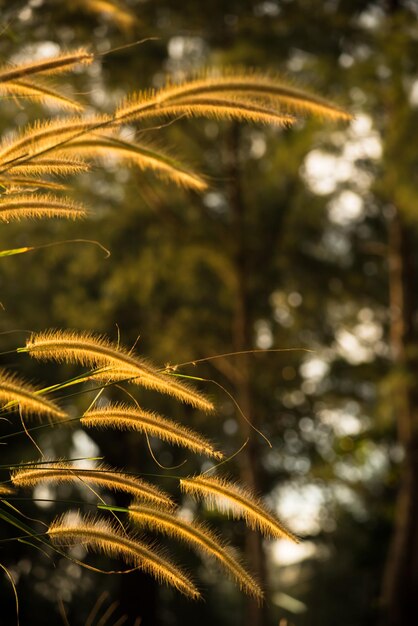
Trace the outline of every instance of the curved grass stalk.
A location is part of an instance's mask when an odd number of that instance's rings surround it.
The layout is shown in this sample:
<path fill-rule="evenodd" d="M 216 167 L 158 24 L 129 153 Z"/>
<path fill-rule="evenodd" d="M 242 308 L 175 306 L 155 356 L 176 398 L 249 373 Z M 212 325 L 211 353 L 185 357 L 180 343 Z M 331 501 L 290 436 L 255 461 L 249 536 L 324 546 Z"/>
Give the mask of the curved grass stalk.
<path fill-rule="evenodd" d="M 138 21 L 138 16 L 131 10 L 111 0 L 76 0 L 75 3 L 79 5 L 84 11 L 94 14 L 100 14 L 104 13 L 108 15 L 112 24 L 116 24 L 119 29 L 129 33 Z M 107 54 L 113 50 L 111 50 L 104 53 Z M 134 45 L 136 44 L 127 44 L 127 46 Z M 122 46 L 123 49 L 126 46 Z M 119 48 L 114 49 L 118 50 Z"/>
<path fill-rule="evenodd" d="M 67 141 L 72 138 L 76 139 L 81 132 L 84 138 L 90 132 L 100 133 L 101 126 L 112 122 L 112 118 L 108 116 L 102 115 L 89 118 L 75 117 L 65 117 L 44 121 L 38 121 L 24 128 L 17 137 L 5 140 L 1 143 L 0 150 L 0 164 L 7 165 L 18 158 L 29 157 L 33 158 L 48 149 L 63 150 L 62 142 Z"/>
<path fill-rule="evenodd" d="M 220 75 L 212 75 L 208 72 L 201 76 L 176 85 L 169 85 L 157 91 L 139 94 L 129 98 L 123 102 L 116 112 L 116 119 L 121 120 L 140 120 L 145 114 L 149 115 L 152 110 L 158 113 L 158 110 L 170 105 L 174 107 L 185 99 L 198 105 L 198 98 L 218 98 L 233 103 L 235 98 L 250 111 L 252 106 L 256 112 L 257 106 L 273 108 L 277 114 L 285 114 L 290 111 L 318 115 L 326 118 L 347 120 L 351 117 L 348 113 L 327 100 L 309 92 L 292 86 L 278 77 L 252 72 L 250 73 L 232 68 Z"/>
<path fill-rule="evenodd" d="M 213 410 L 213 404 L 206 398 L 190 386 L 174 380 L 168 375 L 164 375 L 149 363 L 133 355 L 127 350 L 109 342 L 105 337 L 86 332 L 80 333 L 69 331 L 59 331 L 51 330 L 43 333 L 35 333 L 27 340 L 26 348 L 18 348 L 19 352 L 26 351 L 32 356 L 40 360 L 47 360 L 51 359 L 60 362 L 74 362 L 91 367 L 105 367 L 106 371 L 92 375 L 98 379 L 111 380 L 122 380 L 130 378 L 132 383 L 141 385 L 147 388 L 167 394 L 193 406 L 206 411 Z"/>
<path fill-rule="evenodd" d="M 31 247 L 22 247 L 20 248 L 11 249 L 5 250 L 0 250 L 0 258 L 17 255 L 17 254 L 21 254 L 32 251 L 35 248 Z"/>
<path fill-rule="evenodd" d="M 207 183 L 199 175 L 188 169 L 171 156 L 152 146 L 128 142 L 115 137 L 95 137 L 88 139 L 75 140 L 66 145 L 66 152 L 74 150 L 79 154 L 92 158 L 103 157 L 110 155 L 134 164 L 142 170 L 152 170 L 162 178 L 181 186 L 199 191 L 207 189 Z"/>
<path fill-rule="evenodd" d="M 189 598 L 198 599 L 201 595 L 188 576 L 152 546 L 141 542 L 137 538 L 127 536 L 110 524 L 103 518 L 83 517 L 67 514 L 53 521 L 47 532 L 52 542 L 61 546 L 66 545 L 83 544 L 87 549 L 99 551 L 113 557 L 120 557 L 126 562 L 152 575 L 160 582 L 164 582 L 174 587 Z"/>
<path fill-rule="evenodd" d="M 256 101 L 233 98 L 222 97 L 222 94 L 209 94 L 206 96 L 196 96 L 177 100 L 173 103 L 164 104 L 161 108 L 163 110 L 167 109 L 170 115 L 186 115 L 190 117 L 200 116 L 211 117 L 218 119 L 227 119 L 257 123 L 282 127 L 289 127 L 296 122 L 296 118 L 286 113 L 277 111 L 271 106 L 263 105 Z"/>
<path fill-rule="evenodd" d="M 42 195 L 30 194 L 13 194 L 0 197 L 0 221 L 7 222 L 25 219 L 57 218 L 78 219 L 86 215 L 85 209 L 79 204 L 67 199 L 61 199 L 49 194 Z"/>
<path fill-rule="evenodd" d="M 263 592 L 258 584 L 235 556 L 229 546 L 224 543 L 220 536 L 204 525 L 195 521 L 191 523 L 162 510 L 144 506 L 135 503 L 129 506 L 129 516 L 135 524 L 153 531 L 161 532 L 169 536 L 182 540 L 208 555 L 216 558 L 233 578 L 237 581 L 241 589 L 261 601 L 263 597 Z"/>
<path fill-rule="evenodd" d="M 105 258 L 109 258 L 110 254 L 111 254 L 109 250 L 104 247 L 101 243 L 95 240 L 84 239 L 78 238 L 80 239 L 73 239 L 65 240 L 44 244 L 37 246 L 28 246 L 19 248 L 4 250 L 0 250 L 0 258 L 8 256 L 11 256 L 44 249 L 51 247 L 65 244 L 82 243 L 87 243 L 96 246 L 100 249 L 105 253 Z M 82 380 L 86 380 L 85 376 Z M 62 387 L 66 386 L 63 383 Z"/>
<path fill-rule="evenodd" d="M 7 166 L 7 172 L 11 172 L 13 176 L 17 175 L 26 176 L 41 176 L 46 174 L 64 176 L 88 171 L 90 168 L 89 164 L 79 159 L 69 157 L 65 158 L 39 158 L 34 154 L 30 159 L 26 157 L 23 164 L 22 159 L 18 159 Z M 2 184 L 7 184 L 8 178 L 8 173 L 5 178 L 1 179 Z"/>
<path fill-rule="evenodd" d="M 137 371 L 123 367 L 116 367 L 110 366 L 89 376 L 90 379 L 105 382 L 127 382 L 134 384 L 172 396 L 187 404 L 207 412 L 215 410 L 213 403 L 188 384 L 177 382 L 176 375 L 162 373 L 156 369 L 150 370 L 149 362 L 145 361 L 149 370 L 143 369 L 141 373 Z"/>
<path fill-rule="evenodd" d="M 69 417 L 60 407 L 50 400 L 39 396 L 41 391 L 14 375 L 6 372 L 5 370 L 0 370 L 0 401 L 7 404 L 2 408 L 13 408 L 18 406 L 23 415 L 34 416 L 45 416 L 50 419 L 61 420 Z"/>
<path fill-rule="evenodd" d="M 169 495 L 153 485 L 133 476 L 113 470 L 105 465 L 101 465 L 94 469 L 82 469 L 68 463 L 60 462 L 52 462 L 48 465 L 44 462 L 40 464 L 33 464 L 29 467 L 19 468 L 11 472 L 11 479 L 14 485 L 21 488 L 32 487 L 42 483 L 56 483 L 71 482 L 77 484 L 91 484 L 115 491 L 127 493 L 141 500 L 146 500 L 166 508 L 173 508 L 174 504 Z"/>
<path fill-rule="evenodd" d="M 288 127 L 295 122 L 295 118 L 287 114 L 276 111 L 271 107 L 264 106 L 255 102 L 217 97 L 211 94 L 205 97 L 199 96 L 181 99 L 177 101 L 159 104 L 144 108 L 139 112 L 117 114 L 117 120 L 121 114 L 124 121 L 141 121 L 151 117 L 161 116 L 211 117 L 222 120 L 223 119 L 275 125 L 281 127 Z"/>
<path fill-rule="evenodd" d="M 48 189 L 56 191 L 68 190 L 68 186 L 63 184 L 52 181 L 35 178 L 18 177 L 12 176 L 6 176 L 8 177 L 1 180 L 1 184 L 6 188 L 8 193 L 11 192 L 26 190 L 31 190 L 35 191 L 39 189 Z"/>
<path fill-rule="evenodd" d="M 0 83 L 15 81 L 23 77 L 36 74 L 56 74 L 60 72 L 72 70 L 74 66 L 81 63 L 87 65 L 91 63 L 94 59 L 94 55 L 83 48 L 71 52 L 63 53 L 59 55 L 42 60 L 23 63 L 13 67 L 4 67 L 0 69 Z"/>
<path fill-rule="evenodd" d="M 38 82 L 30 81 L 15 80 L 15 81 L 0 83 L 0 95 L 7 95 L 41 103 L 74 111 L 81 111 L 85 108 L 83 105 L 71 98 Z"/>
<path fill-rule="evenodd" d="M 248 489 L 237 484 L 221 478 L 199 475 L 194 477 L 180 480 L 180 486 L 183 492 L 187 493 L 199 499 L 203 499 L 208 505 L 230 513 L 235 518 L 243 518 L 248 526 L 253 529 L 258 530 L 266 536 L 279 539 L 286 538 L 298 543 L 298 538 L 285 527 L 282 523 L 267 510 L 262 502 Z"/>
<path fill-rule="evenodd" d="M 214 449 L 212 443 L 198 433 L 158 414 L 145 411 L 134 406 L 123 404 L 117 404 L 101 408 L 88 410 L 79 421 L 86 427 L 115 428 L 121 430 L 133 430 L 160 438 L 165 441 L 220 460 L 224 458 L 224 454 Z"/>
<path fill-rule="evenodd" d="M 19 599 L 15 580 L 11 572 L 10 571 L 4 564 L 0 563 L 0 567 L 5 573 L 12 587 L 15 602 L 16 618 L 16 622 L 17 626 L 20 626 L 19 617 Z"/>

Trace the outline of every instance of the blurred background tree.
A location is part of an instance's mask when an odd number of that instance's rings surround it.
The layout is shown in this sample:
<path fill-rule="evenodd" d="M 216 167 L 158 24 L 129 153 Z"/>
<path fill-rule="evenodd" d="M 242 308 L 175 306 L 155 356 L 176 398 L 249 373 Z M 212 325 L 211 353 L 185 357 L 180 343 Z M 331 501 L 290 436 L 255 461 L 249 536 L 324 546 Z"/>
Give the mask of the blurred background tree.
<path fill-rule="evenodd" d="M 164 129 L 164 139 L 208 176 L 211 189 L 202 197 L 168 187 L 152 177 L 107 163 L 78 179 L 77 192 L 95 208 L 93 218 L 81 225 L 9 227 L 0 245 L 10 247 L 80 237 L 98 240 L 113 252 L 106 261 L 95 247 L 63 245 L 2 261 L 3 330 L 63 327 L 98 330 L 116 336 L 118 324 L 124 345 L 132 345 L 140 333 L 138 350 L 159 363 L 195 362 L 179 371 L 216 381 L 204 387 L 216 399 L 219 411 L 211 421 L 156 398 L 156 409 L 202 428 L 232 454 L 248 439 L 247 445 L 229 466 L 263 494 L 305 541 L 296 550 L 281 542 L 264 546 L 238 523 L 231 524 L 213 515 L 211 521 L 246 551 L 247 560 L 269 588 L 265 610 L 258 610 L 206 565 L 190 564 L 207 590 L 205 606 L 188 603 L 139 574 L 114 578 L 90 574 L 63 559 L 52 573 L 50 562 L 25 547 L 3 555 L 18 581 L 22 623 L 43 624 L 45 611 L 58 616 L 58 597 L 63 599 L 71 626 L 84 623 L 102 588 L 106 588 L 132 623 L 139 614 L 143 624 L 276 624 L 283 618 L 296 625 L 402 624 L 418 614 L 416 412 L 416 217 L 417 154 L 414 143 L 418 100 L 416 45 L 418 31 L 415 1 L 281 0 L 200 3 L 134 0 L 119 2 L 32 0 L 2 4 L 2 55 L 44 55 L 59 46 L 91 45 L 99 53 L 148 37 L 158 39 L 103 55 L 89 71 L 74 77 L 78 92 L 87 93 L 97 107 L 107 111 L 125 91 L 161 84 L 166 72 L 177 78 L 210 65 L 240 64 L 281 72 L 339 102 L 357 115 L 348 127 L 310 121 L 285 131 L 214 122 L 179 122 Z M 62 431 L 37 437 L 41 447 L 58 456 L 101 453 L 114 465 L 135 466 L 140 458 L 143 472 L 160 473 L 165 487 L 172 471 L 156 467 L 145 446 L 132 436 L 89 438 L 79 430 L 70 435 Z M 23 125 L 33 113 L 5 101 L 1 126 Z M 197 363 L 199 359 L 232 351 L 301 348 L 312 352 L 257 353 Z M 159 463 L 172 467 L 184 460 L 183 454 L 152 442 Z M 272 443 L 272 448 L 242 419 L 232 397 Z M 17 345 L 17 335 L 4 335 L 4 351 Z M 187 471 L 208 469 L 188 457 Z M 32 458 L 34 452 L 22 443 L 20 458 Z M 50 368 L 51 379 L 56 382 L 57 370 Z"/>

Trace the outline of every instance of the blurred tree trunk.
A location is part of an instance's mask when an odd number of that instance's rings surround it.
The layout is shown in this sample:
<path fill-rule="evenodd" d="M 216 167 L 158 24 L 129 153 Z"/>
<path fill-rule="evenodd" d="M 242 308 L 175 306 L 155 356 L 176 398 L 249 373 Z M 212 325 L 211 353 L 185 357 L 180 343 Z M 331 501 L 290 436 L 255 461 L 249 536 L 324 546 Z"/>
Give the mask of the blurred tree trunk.
<path fill-rule="evenodd" d="M 228 138 L 227 153 L 229 189 L 229 203 L 232 221 L 231 228 L 232 241 L 235 248 L 234 262 L 237 288 L 232 325 L 232 334 L 233 350 L 238 352 L 253 349 L 253 322 L 250 307 L 251 298 L 250 289 L 250 279 L 252 266 L 245 215 L 245 203 L 242 191 L 240 171 L 240 127 L 236 124 L 232 124 Z M 253 394 L 251 368 L 251 355 L 244 354 L 239 356 L 234 384 L 235 397 L 248 422 L 241 420 L 241 431 L 248 442 L 239 457 L 241 482 L 257 493 L 262 493 L 261 486 L 257 434 L 251 425 L 255 425 L 256 417 Z M 261 535 L 246 528 L 245 545 L 245 554 L 246 560 L 262 587 L 266 590 L 265 558 Z M 265 610 L 253 599 L 248 597 L 244 623 L 248 626 L 263 626 L 265 622 Z"/>
<path fill-rule="evenodd" d="M 385 566 L 382 593 L 382 624 L 389 626 L 401 626 L 418 623 L 418 393 L 414 379 L 417 371 L 418 359 L 416 352 L 417 340 L 414 319 L 416 312 L 416 245 L 415 224 L 410 222 L 408 205 L 404 207 L 398 196 L 402 193 L 404 163 L 401 157 L 405 139 L 400 132 L 400 125 L 407 110 L 408 102 L 404 76 L 406 70 L 402 40 L 398 39 L 390 49 L 387 59 L 391 77 L 390 84 L 383 87 L 383 102 L 386 118 L 385 170 L 383 180 L 386 199 L 393 208 L 393 214 L 389 222 L 389 246 L 390 344 L 393 363 L 395 383 L 392 400 L 397 428 L 398 440 L 404 451 L 404 457 L 400 471 L 393 532 Z M 403 4 L 401 0 L 391 0 L 387 6 L 387 33 L 400 32 Z"/>
<path fill-rule="evenodd" d="M 408 623 L 418 623 L 418 421 L 418 398 L 412 378 L 416 368 L 416 357 L 411 349 L 415 342 L 413 321 L 414 309 L 411 301 L 417 284 L 413 263 L 413 248 L 410 233 L 402 223 L 402 217 L 397 210 L 391 219 L 389 229 L 389 262 L 391 322 L 390 335 L 392 356 L 397 376 L 397 383 L 393 399 L 398 431 L 398 439 L 404 450 L 405 457 L 400 471 L 398 492 L 395 513 L 394 529 L 385 567 L 382 598 L 383 612 L 382 623 L 389 626 L 401 626 Z"/>

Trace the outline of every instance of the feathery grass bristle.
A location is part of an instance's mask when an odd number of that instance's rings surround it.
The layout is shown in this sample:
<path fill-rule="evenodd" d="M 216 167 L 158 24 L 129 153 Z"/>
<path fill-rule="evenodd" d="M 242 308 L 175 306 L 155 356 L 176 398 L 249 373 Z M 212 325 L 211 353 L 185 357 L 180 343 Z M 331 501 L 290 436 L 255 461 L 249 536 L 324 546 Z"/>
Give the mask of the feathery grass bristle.
<path fill-rule="evenodd" d="M 6 94 L 14 99 L 23 99 L 43 104 L 50 106 L 73 111 L 82 111 L 84 107 L 81 103 L 50 87 L 38 81 L 18 80 L 0 83 L 0 94 L 4 97 Z"/>
<path fill-rule="evenodd" d="M 41 390 L 38 389 L 14 375 L 9 373 L 4 370 L 0 370 L 0 400 L 3 404 L 3 409 L 10 409 L 18 407 L 24 415 L 41 417 L 45 416 L 50 419 L 55 419 L 60 420 L 69 416 L 54 402 L 44 397 L 40 396 Z"/>
<path fill-rule="evenodd" d="M 50 538 L 57 545 L 68 545 L 81 544 L 88 549 L 101 552 L 113 557 L 120 557 L 127 563 L 152 575 L 160 582 L 164 582 L 174 587 L 189 598 L 196 599 L 200 598 L 200 593 L 191 580 L 186 574 L 170 561 L 158 550 L 154 546 L 146 544 L 136 538 L 126 534 L 103 518 L 93 517 L 83 517 L 68 513 L 52 522 L 47 532 Z"/>
<path fill-rule="evenodd" d="M 87 427 L 114 428 L 121 430 L 134 430 L 154 436 L 173 444 L 187 448 L 195 452 L 209 456 L 220 460 L 224 458 L 223 454 L 215 449 L 211 443 L 200 434 L 182 425 L 161 416 L 153 412 L 148 412 L 137 407 L 124 404 L 117 404 L 88 410 L 79 421 Z"/>
<path fill-rule="evenodd" d="M 7 193 L 25 192 L 35 192 L 41 189 L 48 189 L 56 191 L 60 191 L 67 190 L 68 186 L 54 181 L 44 180 L 40 178 L 30 178 L 14 176 L 8 176 L 1 179 L 1 184 L 7 189 Z"/>
<path fill-rule="evenodd" d="M 273 122 L 275 115 L 286 117 L 291 112 L 318 115 L 325 118 L 346 120 L 351 118 L 350 114 L 327 100 L 309 92 L 293 86 L 279 77 L 253 72 L 243 71 L 239 68 L 230 68 L 219 75 L 208 71 L 194 79 L 186 80 L 178 84 L 170 84 L 158 90 L 137 94 L 125 100 L 116 111 L 116 118 L 121 121 L 137 121 L 154 114 L 180 114 L 181 109 L 188 115 L 197 114 L 200 105 L 202 115 L 208 114 L 211 106 L 213 115 L 216 101 L 218 104 L 217 116 L 252 121 L 262 121 L 262 109 L 266 108 L 264 121 Z M 291 123 L 294 118 L 288 117 L 287 123 Z M 239 111 L 240 105 L 242 110 L 241 117 Z M 234 113 L 234 99 L 236 109 Z"/>
<path fill-rule="evenodd" d="M 102 336 L 87 332 L 49 330 L 43 333 L 35 333 L 28 339 L 25 350 L 32 356 L 40 360 L 46 360 L 50 359 L 60 362 L 75 362 L 86 366 L 106 368 L 93 376 L 100 380 L 119 380 L 129 379 L 133 383 L 174 397 L 197 408 L 208 411 L 213 410 L 213 404 L 206 398 L 190 386 L 173 379 L 173 377 L 160 372 L 148 362 L 136 356 L 126 349 L 110 342 Z"/>
<path fill-rule="evenodd" d="M 5 167 L 6 176 L 3 180 L 7 183 L 9 172 L 13 175 L 28 176 L 35 176 L 51 175 L 64 176 L 81 173 L 90 170 L 89 164 L 81 160 L 70 157 L 64 158 L 40 158 L 35 155 L 30 158 L 17 159 Z M 3 172 L 0 165 L 0 174 L 3 174 Z"/>
<path fill-rule="evenodd" d="M 19 221 L 22 219 L 32 219 L 55 218 L 78 219 L 86 215 L 85 209 L 79 204 L 67 198 L 59 198 L 49 194 L 12 194 L 8 195 L 0 196 L 0 221 L 6 222 L 15 221 Z"/>
<path fill-rule="evenodd" d="M 184 187 L 200 191 L 207 189 L 207 184 L 201 176 L 188 169 L 175 158 L 149 143 L 143 144 L 128 142 L 117 137 L 110 137 L 104 136 L 77 140 L 70 142 L 66 147 L 66 151 L 73 150 L 82 155 L 91 158 L 106 158 L 110 156 L 132 163 L 142 170 L 151 170 L 163 179 Z"/>
<path fill-rule="evenodd" d="M 0 496 L 5 495 L 9 495 L 14 493 L 14 489 L 4 484 L 0 484 Z"/>
<path fill-rule="evenodd" d="M 56 483 L 71 482 L 80 485 L 94 485 L 115 491 L 127 493 L 140 500 L 146 500 L 167 508 L 173 508 L 174 504 L 169 495 L 155 486 L 136 477 L 110 468 L 103 464 L 93 469 L 83 469 L 69 463 L 55 461 L 50 463 L 32 464 L 12 471 L 11 478 L 14 485 L 18 487 L 34 487 L 41 483 Z"/>
<path fill-rule="evenodd" d="M 63 142 L 74 140 L 82 136 L 84 138 L 93 132 L 97 135 L 111 122 L 111 117 L 103 115 L 84 118 L 79 116 L 65 117 L 44 121 L 40 120 L 23 128 L 17 136 L 3 140 L 0 146 L 0 163 L 4 166 L 17 159 L 23 160 L 32 160 L 39 155 L 53 151 L 55 156 L 61 156 L 65 149 Z M 110 129 L 106 128 L 107 134 Z"/>
<path fill-rule="evenodd" d="M 134 96 L 126 101 L 124 106 L 117 113 L 117 119 L 125 121 L 141 121 L 151 117 L 174 117 L 178 116 L 195 117 L 208 117 L 218 119 L 242 121 L 288 127 L 295 122 L 295 118 L 288 114 L 275 110 L 271 107 L 250 100 L 215 97 L 211 95 L 185 98 L 170 102 L 143 103 L 141 95 L 137 101 Z"/>
<path fill-rule="evenodd" d="M 299 539 L 285 527 L 281 521 L 270 512 L 260 500 L 249 489 L 238 484 L 219 477 L 198 475 L 194 477 L 179 480 L 182 491 L 205 501 L 208 505 L 232 514 L 233 518 L 243 518 L 249 527 L 260 531 L 266 536 L 279 539 L 286 538 L 298 543 Z"/>
<path fill-rule="evenodd" d="M 4 67 L 0 68 L 0 83 L 4 83 L 18 80 L 29 75 L 48 74 L 56 74 L 60 72 L 72 70 L 75 65 L 80 64 L 89 64 L 94 60 L 94 55 L 83 48 L 71 52 L 63 53 L 58 55 L 37 61 L 24 62 L 16 66 Z"/>
<path fill-rule="evenodd" d="M 129 506 L 129 515 L 135 524 L 153 531 L 157 531 L 184 541 L 208 555 L 216 558 L 237 582 L 242 590 L 262 601 L 263 593 L 259 585 L 243 566 L 230 547 L 226 545 L 219 535 L 203 524 L 195 521 L 189 522 L 163 510 L 134 503 Z"/>

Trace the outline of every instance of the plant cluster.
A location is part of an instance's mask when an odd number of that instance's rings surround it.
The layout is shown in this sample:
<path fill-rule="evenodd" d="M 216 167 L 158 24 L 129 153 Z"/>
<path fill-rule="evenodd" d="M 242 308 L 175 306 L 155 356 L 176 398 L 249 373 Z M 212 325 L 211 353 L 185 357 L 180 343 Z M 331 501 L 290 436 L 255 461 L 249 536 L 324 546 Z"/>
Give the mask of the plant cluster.
<path fill-rule="evenodd" d="M 332 119 L 345 119 L 349 117 L 344 111 L 323 99 L 292 86 L 275 76 L 240 69 L 208 72 L 178 84 L 169 83 L 160 89 L 133 94 L 126 98 L 111 113 L 92 113 L 90 108 L 50 84 L 50 78 L 94 61 L 96 56 L 83 48 L 37 62 L 3 67 L 0 71 L 0 92 L 3 97 L 29 100 L 66 110 L 65 115 L 38 120 L 0 142 L 0 221 L 7 223 L 19 220 L 60 218 L 76 220 L 88 214 L 87 208 L 71 199 L 68 177 L 89 170 L 95 161 L 110 157 L 143 170 L 150 170 L 162 179 L 199 192 L 207 188 L 207 181 L 172 154 L 164 151 L 143 136 L 157 119 L 173 121 L 185 117 L 207 117 L 288 127 L 301 115 L 313 114 Z M 104 465 L 82 467 L 68 460 L 47 459 L 42 457 L 28 463 L 17 463 L 10 467 L 10 476 L 0 484 L 0 517 L 3 522 L 17 526 L 32 542 L 38 542 L 61 554 L 65 547 L 80 543 L 87 549 L 122 558 L 129 567 L 142 569 L 191 598 L 198 598 L 201 594 L 191 578 L 160 549 L 139 539 L 135 528 L 150 529 L 181 541 L 216 559 L 245 592 L 261 601 L 264 592 L 232 548 L 207 525 L 197 520 L 185 521 L 172 495 L 135 475 Z M 74 378 L 48 387 L 34 386 L 15 374 L 5 370 L 0 371 L 0 398 L 3 416 L 18 411 L 25 431 L 30 438 L 30 420 L 37 420 L 41 427 L 78 422 L 84 428 L 124 430 L 152 436 L 221 462 L 224 454 L 201 433 L 142 407 L 133 394 L 138 386 L 168 395 L 198 410 L 210 413 L 216 409 L 210 399 L 187 382 L 176 369 L 158 367 L 128 349 L 97 334 L 67 330 L 48 330 L 32 334 L 17 351 L 40 361 L 75 364 L 85 369 Z M 181 491 L 237 518 L 244 519 L 248 526 L 268 537 L 298 540 L 250 489 L 218 473 L 184 477 L 178 481 Z M 45 533 L 39 534 L 27 525 L 13 500 L 19 490 L 52 483 L 83 484 L 97 496 L 97 514 L 93 516 L 70 511 L 52 521 Z M 53 397 L 73 385 L 92 385 L 98 389 L 94 400 L 81 416 L 74 418 Z M 102 391 L 111 384 L 130 397 L 130 403 L 103 404 L 98 402 Z M 108 505 L 100 495 L 102 489 L 128 494 L 133 500 L 127 508 Z M 0 257 L 27 251 L 21 248 L 0 251 Z M 138 139 L 127 140 L 127 130 Z M 116 516 L 124 513 L 128 523 Z"/>

